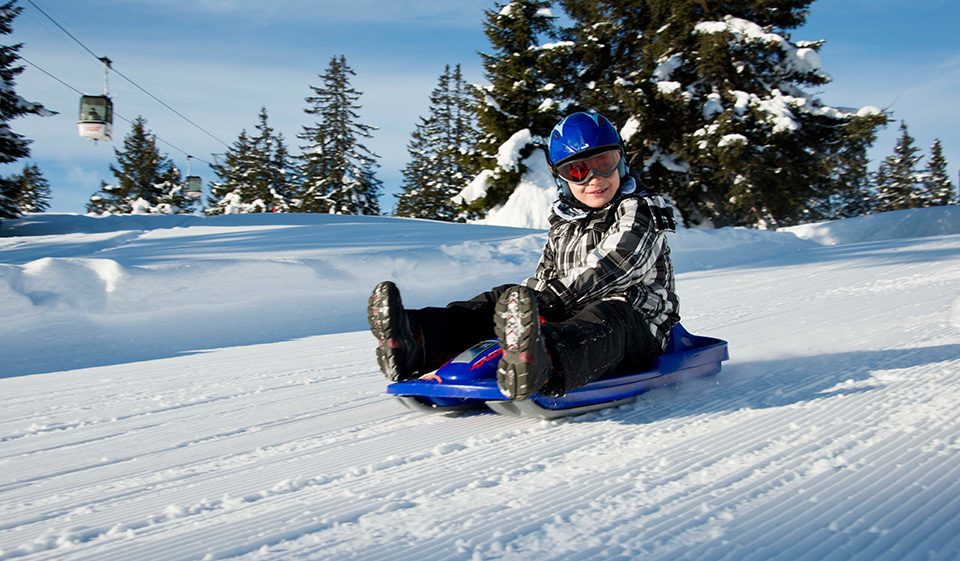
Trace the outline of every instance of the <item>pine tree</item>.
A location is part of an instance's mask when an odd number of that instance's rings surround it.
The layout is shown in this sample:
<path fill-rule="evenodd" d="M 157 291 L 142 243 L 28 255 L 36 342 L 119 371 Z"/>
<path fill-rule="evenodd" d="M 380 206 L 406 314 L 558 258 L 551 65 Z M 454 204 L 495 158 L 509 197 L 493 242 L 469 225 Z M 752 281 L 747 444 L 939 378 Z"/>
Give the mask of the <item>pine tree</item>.
<path fill-rule="evenodd" d="M 942 144 L 938 138 L 934 140 L 923 176 L 925 206 L 939 206 L 953 204 L 957 204 L 957 192 L 947 172 L 948 163 L 943 154 Z"/>
<path fill-rule="evenodd" d="M 865 145 L 844 155 L 837 176 L 840 187 L 838 193 L 830 199 L 834 202 L 830 219 L 847 218 L 871 214 L 874 210 L 876 203 L 876 194 L 871 183 L 871 179 L 868 169 L 868 159 Z"/>
<path fill-rule="evenodd" d="M 262 200 L 268 212 L 288 212 L 290 208 L 290 200 L 294 190 L 289 173 L 288 152 L 281 134 L 277 134 L 270 125 L 266 108 L 262 107 L 258 117 L 258 123 L 255 127 L 259 133 L 251 138 L 251 152 L 252 166 L 247 173 L 249 189 L 246 194 L 256 200 Z"/>
<path fill-rule="evenodd" d="M 630 167 L 640 172 L 648 186 L 670 193 L 688 223 L 767 225 L 789 224 L 804 218 L 807 203 L 829 199 L 839 188 L 841 153 L 853 153 L 872 142 L 876 128 L 887 120 L 881 111 L 845 112 L 825 105 L 802 89 L 824 85 L 830 78 L 819 68 L 817 52 L 822 42 L 793 42 L 787 31 L 803 24 L 811 0 L 696 2 L 657 0 L 615 2 L 568 0 L 563 3 L 571 15 L 576 42 L 573 48 L 576 66 L 566 70 L 568 76 L 590 76 L 584 85 L 589 95 L 578 94 L 579 107 L 609 108 L 613 120 L 623 126 Z M 605 74 L 604 65 L 612 65 L 613 73 Z"/>
<path fill-rule="evenodd" d="M 125 136 L 122 150 L 114 148 L 118 166 L 110 164 L 110 170 L 117 182 L 112 185 L 102 181 L 100 190 L 91 197 L 86 207 L 88 212 L 98 214 L 158 213 L 167 214 L 192 212 L 195 202 L 185 194 L 183 178 L 173 162 L 158 150 L 156 137 L 146 127 L 146 120 L 139 115 L 133 122 L 129 133 Z"/>
<path fill-rule="evenodd" d="M 876 176 L 877 200 L 877 210 L 881 212 L 911 208 L 922 206 L 922 178 L 918 171 L 917 166 L 922 157 L 918 155 L 919 149 L 914 146 L 914 139 L 909 133 L 907 124 L 901 120 L 899 137 L 893 154 L 885 158 L 879 166 Z"/>
<path fill-rule="evenodd" d="M 471 99 L 466 90 L 459 64 L 452 72 L 448 64 L 438 80 L 437 86 L 430 95 L 430 115 L 425 118 L 421 117 L 408 145 L 410 161 L 403 171 L 404 178 L 403 193 L 398 198 L 395 215 L 451 221 L 457 219 L 459 212 L 452 198 L 463 190 L 473 175 L 472 158 L 474 141 L 476 134 L 473 123 Z"/>
<path fill-rule="evenodd" d="M 452 117 L 451 143 L 457 147 L 458 154 L 457 159 L 463 171 L 465 181 L 470 181 L 480 168 L 481 156 L 478 145 L 478 141 L 480 134 L 478 127 L 478 114 L 475 92 L 475 88 L 465 80 L 462 74 L 460 64 L 456 64 L 452 75 L 451 94 L 453 101 L 451 109 Z"/>
<path fill-rule="evenodd" d="M 555 56 L 547 56 L 540 39 L 556 38 L 554 19 L 549 9 L 550 2 L 546 0 L 516 0 L 505 4 L 496 4 L 496 9 L 487 11 L 484 28 L 494 54 L 481 54 L 489 85 L 480 87 L 477 93 L 477 110 L 479 127 L 482 134 L 478 147 L 483 159 L 482 173 L 489 176 L 485 196 L 471 204 L 470 215 L 483 215 L 488 210 L 505 202 L 516 187 L 526 169 L 522 162 L 536 150 L 545 147 L 545 138 L 558 119 L 558 108 L 550 93 L 555 85 L 551 80 L 555 73 Z M 527 138 L 515 147 L 518 157 L 498 160 L 498 152 L 505 143 Z"/>
<path fill-rule="evenodd" d="M 322 87 L 309 86 L 313 94 L 304 99 L 309 105 L 304 111 L 318 119 L 314 125 L 304 126 L 298 137 L 306 142 L 302 149 L 300 173 L 302 177 L 302 211 L 370 215 L 380 214 L 379 197 L 381 183 L 375 176 L 378 156 L 369 150 L 360 140 L 371 138 L 375 127 L 357 122 L 360 106 L 358 102 L 362 94 L 350 85 L 350 78 L 355 75 L 343 55 L 332 57 L 325 73 L 321 75 Z"/>
<path fill-rule="evenodd" d="M 437 200 L 437 194 L 432 188 L 435 181 L 436 143 L 432 135 L 433 125 L 429 119 L 421 117 L 413 132 L 407 146 L 410 159 L 402 171 L 404 179 L 394 212 L 395 216 L 433 219 L 438 217 L 438 207 L 441 202 Z"/>
<path fill-rule="evenodd" d="M 642 78 L 640 61 L 648 44 L 642 31 L 650 27 L 651 13 L 647 0 L 560 0 L 572 24 L 560 30 L 559 36 L 564 40 L 549 52 L 555 56 L 553 81 L 563 102 L 570 104 L 565 112 L 569 113 L 578 110 L 591 110 L 600 112 L 614 123 L 626 123 L 632 115 L 621 101 L 633 96 Z"/>
<path fill-rule="evenodd" d="M 236 141 L 226 152 L 223 163 L 218 163 L 211 167 L 220 179 L 211 184 L 211 193 L 205 213 L 213 215 L 219 214 L 281 212 L 289 212 L 297 189 L 291 173 L 288 150 L 281 134 L 276 134 L 270 124 L 267 110 L 263 106 L 258 116 L 255 135 L 250 137 L 244 129 Z"/>
<path fill-rule="evenodd" d="M 16 93 L 15 88 L 16 77 L 23 71 L 23 67 L 17 65 L 21 43 L 12 45 L 0 45 L 0 164 L 8 164 L 29 156 L 29 145 L 31 141 L 10 129 L 9 122 L 14 119 L 26 115 L 36 115 L 47 116 L 55 113 L 46 110 L 42 104 L 25 100 Z M 5 218 L 12 219 L 19 217 L 22 210 L 17 203 L 19 187 L 13 178 L 0 177 L 0 221 Z M 13 21 L 24 9 L 17 5 L 15 0 L 10 0 L 0 5 L 0 35 L 10 35 L 13 30 Z"/>
<path fill-rule="evenodd" d="M 24 164 L 23 171 L 10 177 L 10 181 L 15 185 L 15 200 L 20 211 L 24 213 L 30 212 L 34 213 L 43 212 L 49 208 L 50 200 L 50 189 L 49 184 L 36 163 Z"/>
<path fill-rule="evenodd" d="M 266 212 L 265 205 L 251 208 L 245 201 L 251 198 L 246 197 L 247 183 L 246 179 L 255 164 L 251 157 L 252 147 L 250 139 L 245 128 L 223 156 L 222 161 L 218 159 L 211 167 L 219 180 L 212 181 L 210 185 L 210 193 L 204 213 L 210 215 L 261 212 Z"/>
<path fill-rule="evenodd" d="M 304 132 L 297 137 L 305 140 L 307 134 L 312 144 L 304 147 L 300 160 L 299 173 L 302 178 L 302 183 L 298 209 L 304 212 L 323 213 L 329 212 L 333 205 L 327 195 L 333 184 L 330 179 L 333 175 L 333 161 L 328 155 L 329 149 L 326 130 L 319 126 L 314 127 L 304 127 Z"/>
<path fill-rule="evenodd" d="M 276 135 L 275 140 L 276 146 L 271 155 L 270 168 L 275 192 L 283 194 L 284 212 L 297 212 L 303 201 L 298 198 L 300 190 L 298 172 L 281 133 Z"/>

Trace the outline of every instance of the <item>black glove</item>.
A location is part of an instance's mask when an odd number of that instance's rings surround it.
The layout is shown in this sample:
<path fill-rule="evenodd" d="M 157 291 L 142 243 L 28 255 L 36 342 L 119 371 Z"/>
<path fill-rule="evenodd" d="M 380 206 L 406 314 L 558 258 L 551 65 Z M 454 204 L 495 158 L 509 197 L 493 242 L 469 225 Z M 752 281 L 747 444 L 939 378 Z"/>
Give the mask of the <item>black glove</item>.
<path fill-rule="evenodd" d="M 549 320 L 553 320 L 562 319 L 565 315 L 565 305 L 558 295 L 548 288 L 543 291 L 537 291 L 536 296 L 538 312 L 541 316 Z"/>

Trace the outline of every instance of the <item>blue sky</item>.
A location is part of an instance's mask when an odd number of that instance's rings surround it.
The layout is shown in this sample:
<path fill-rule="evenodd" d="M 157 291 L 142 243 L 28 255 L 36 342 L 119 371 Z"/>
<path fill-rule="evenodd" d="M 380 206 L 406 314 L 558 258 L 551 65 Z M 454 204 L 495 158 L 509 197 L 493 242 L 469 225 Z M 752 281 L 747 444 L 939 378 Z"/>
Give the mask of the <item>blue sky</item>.
<path fill-rule="evenodd" d="M 352 85 L 363 93 L 361 120 L 380 129 L 367 145 L 380 156 L 379 178 L 384 182 L 383 209 L 392 209 L 406 159 L 406 143 L 418 117 L 427 112 L 427 98 L 445 64 L 461 64 L 468 81 L 484 82 L 479 53 L 489 49 L 482 30 L 483 10 L 496 7 L 488 0 L 278 0 L 271 2 L 248 0 L 33 0 L 98 54 L 108 55 L 121 72 L 228 144 L 235 140 L 241 129 L 253 129 L 261 105 L 267 108 L 272 123 L 296 153 L 300 127 L 309 122 L 303 112 L 309 85 L 316 85 L 331 56 L 343 54 L 356 74 Z M 821 52 L 823 67 L 835 80 L 818 93 L 824 102 L 847 107 L 870 105 L 891 109 L 896 120 L 905 119 L 919 147 L 926 154 L 935 137 L 942 140 L 955 184 L 960 163 L 960 39 L 960 4 L 952 0 L 816 0 L 806 26 L 793 32 L 794 40 L 828 40 Z M 115 121 L 114 142 L 95 144 L 76 135 L 77 94 L 28 65 L 16 84 L 18 93 L 61 113 L 49 118 L 29 117 L 12 122 L 14 130 L 34 140 L 31 159 L 39 164 L 53 188 L 52 212 L 78 212 L 103 180 L 113 180 L 108 167 L 128 127 L 122 120 Z M 16 21 L 13 40 L 24 43 L 21 55 L 79 90 L 99 93 L 103 87 L 101 65 L 24 0 L 19 1 L 25 10 Z M 215 139 L 196 129 L 114 74 L 110 83 L 118 114 L 130 119 L 143 114 L 152 132 L 176 147 L 161 146 L 184 171 L 187 152 L 208 161 L 226 148 Z M 899 131 L 895 123 L 884 130 L 870 154 L 876 163 L 891 152 Z M 194 159 L 193 170 L 207 182 L 215 177 L 206 165 Z M 1 172 L 19 169 L 21 162 Z"/>

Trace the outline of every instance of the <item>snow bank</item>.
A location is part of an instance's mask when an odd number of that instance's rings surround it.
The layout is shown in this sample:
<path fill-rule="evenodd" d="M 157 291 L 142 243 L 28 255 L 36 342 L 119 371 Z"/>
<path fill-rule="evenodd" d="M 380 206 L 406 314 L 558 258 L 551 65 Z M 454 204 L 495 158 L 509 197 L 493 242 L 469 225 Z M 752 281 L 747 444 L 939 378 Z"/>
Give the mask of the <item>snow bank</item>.
<path fill-rule="evenodd" d="M 831 245 L 897 239 L 901 239 L 960 234 L 960 207 L 952 205 L 942 207 L 901 210 L 842 220 L 808 224 L 779 229 L 783 232 L 790 232 L 801 238 L 811 240 L 824 245 Z"/>
<path fill-rule="evenodd" d="M 555 183 L 542 150 L 536 149 L 522 162 L 527 169 L 515 190 L 504 204 L 490 210 L 487 216 L 475 223 L 481 224 L 543 229 L 549 229 L 549 217 L 552 205 L 557 196 Z"/>
<path fill-rule="evenodd" d="M 674 265 L 677 274 L 733 266 L 779 258 L 789 258 L 793 254 L 816 247 L 816 243 L 801 239 L 790 233 L 763 231 L 744 228 L 725 228 L 712 230 L 680 228 L 676 233 L 668 235 Z"/>
<path fill-rule="evenodd" d="M 4 343 L 0 377 L 163 357 L 211 348 L 288 340 L 306 336 L 366 329 L 365 302 L 371 287 L 380 280 L 393 279 L 402 287 L 405 302 L 412 306 L 436 305 L 467 297 L 499 284 L 521 280 L 533 272 L 545 239 L 546 217 L 554 193 L 539 186 L 550 177 L 542 158 L 527 161 L 531 171 L 512 198 L 488 217 L 488 222 L 525 223 L 537 230 L 380 217 L 294 214 L 214 216 L 121 216 L 99 217 L 38 213 L 0 227 L 0 340 Z M 713 230 L 682 229 L 669 237 L 678 274 L 751 264 L 785 262 L 822 244 L 960 233 L 956 207 L 898 212 L 770 232 L 736 228 Z"/>
<path fill-rule="evenodd" d="M 535 265 L 543 237 L 532 230 L 386 218 L 325 215 L 242 215 L 211 217 L 118 216 L 98 218 L 83 216 L 43 214 L 4 224 L 0 239 L 0 311 L 5 319 L 0 331 L 5 348 L 0 377 L 28 373 L 168 356 L 197 349 L 293 339 L 308 335 L 365 329 L 364 303 L 372 286 L 380 280 L 392 278 L 404 285 L 404 298 L 413 306 L 468 297 L 492 286 L 526 277 Z"/>

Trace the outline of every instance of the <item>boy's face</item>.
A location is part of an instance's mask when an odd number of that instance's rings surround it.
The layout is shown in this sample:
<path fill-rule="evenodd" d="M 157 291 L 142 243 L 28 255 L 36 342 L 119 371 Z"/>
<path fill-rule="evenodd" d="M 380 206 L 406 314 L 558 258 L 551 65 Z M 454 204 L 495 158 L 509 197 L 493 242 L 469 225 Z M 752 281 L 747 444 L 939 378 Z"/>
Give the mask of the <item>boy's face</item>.
<path fill-rule="evenodd" d="M 616 172 L 607 177 L 603 177 L 593 176 L 585 185 L 578 185 L 567 181 L 570 191 L 577 200 L 583 204 L 591 208 L 601 208 L 611 202 L 618 191 L 620 186 L 620 180 L 619 173 Z"/>

